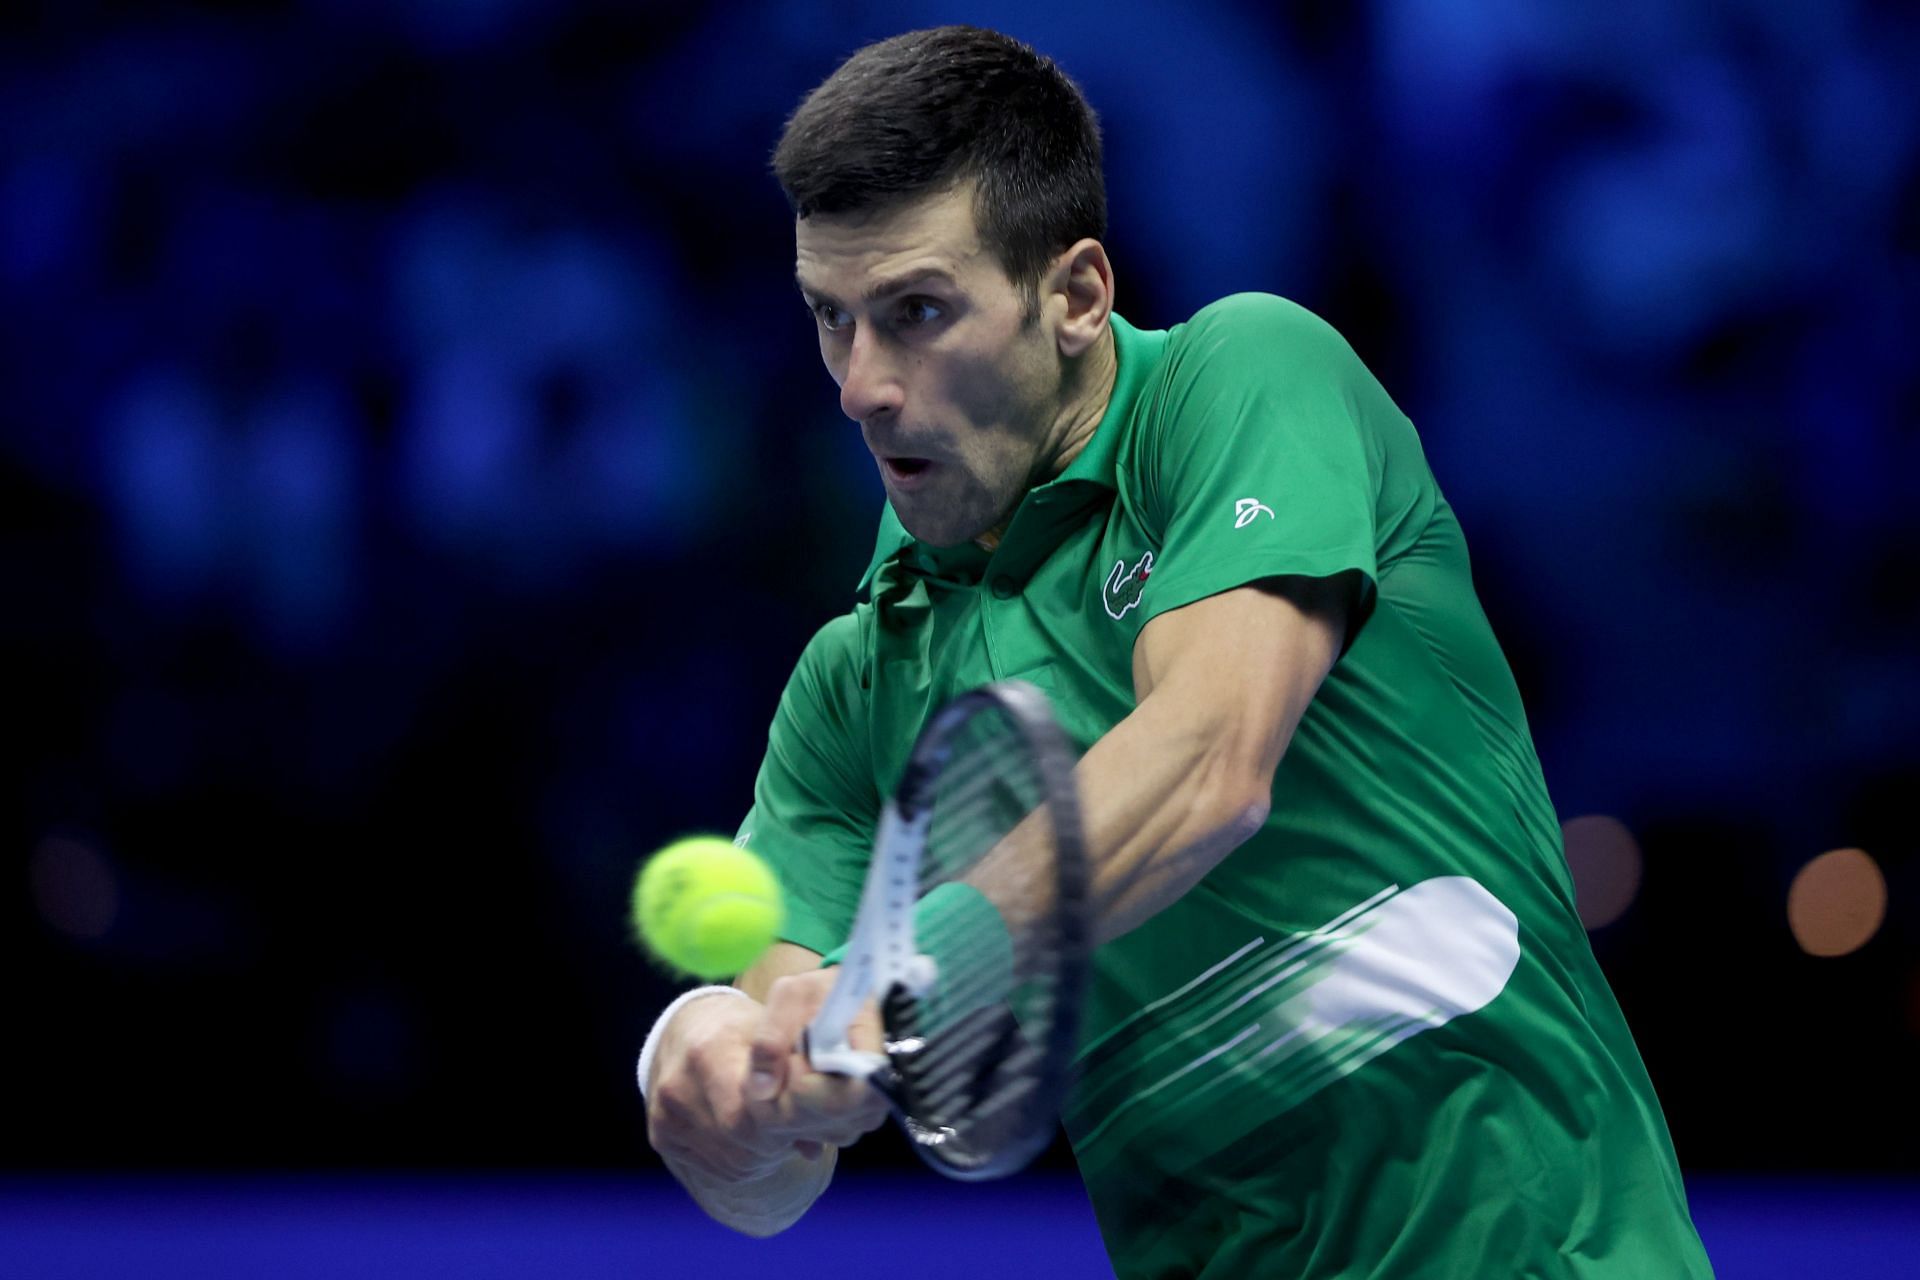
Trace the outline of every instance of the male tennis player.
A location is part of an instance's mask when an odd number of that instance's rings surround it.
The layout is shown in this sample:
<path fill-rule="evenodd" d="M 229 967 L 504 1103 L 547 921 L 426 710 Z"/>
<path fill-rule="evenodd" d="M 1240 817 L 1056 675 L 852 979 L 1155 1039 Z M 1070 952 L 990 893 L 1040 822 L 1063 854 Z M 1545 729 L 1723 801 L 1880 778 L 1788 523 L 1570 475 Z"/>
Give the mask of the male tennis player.
<path fill-rule="evenodd" d="M 1099 938 L 1080 1071 L 1065 1120 L 1116 1269 L 1123 1277 L 1668 1277 L 1709 1275 L 1653 1088 L 1576 918 L 1559 832 L 1511 675 L 1474 596 L 1462 534 L 1406 419 L 1339 336 L 1303 309 L 1270 295 L 1234 295 L 1164 332 L 1135 328 L 1114 313 L 1097 124 L 1079 91 L 1051 62 L 1006 36 L 954 27 L 900 36 L 858 51 L 799 106 L 774 163 L 796 213 L 797 277 L 827 367 L 877 464 L 889 499 L 860 603 L 808 644 L 778 708 L 743 836 L 778 866 L 791 906 L 783 942 L 732 987 L 690 993 L 664 1014 L 641 1060 L 651 1140 L 696 1200 L 721 1222 L 761 1235 L 791 1224 L 828 1185 L 836 1150 L 882 1122 L 884 1110 L 865 1085 L 817 1074 L 791 1048 L 833 979 L 817 966 L 850 928 L 880 803 L 924 717 L 956 692 L 1013 676 L 1041 686 L 1085 754 L 1077 772 L 1094 869 Z"/>

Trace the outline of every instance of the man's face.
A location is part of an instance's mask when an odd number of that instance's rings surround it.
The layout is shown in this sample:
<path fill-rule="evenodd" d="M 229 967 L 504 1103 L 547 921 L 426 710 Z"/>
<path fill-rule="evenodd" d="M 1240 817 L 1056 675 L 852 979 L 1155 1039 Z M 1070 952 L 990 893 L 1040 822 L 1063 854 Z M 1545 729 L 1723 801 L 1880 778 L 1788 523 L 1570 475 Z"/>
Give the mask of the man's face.
<path fill-rule="evenodd" d="M 1000 525 L 1037 478 L 1060 404 L 1063 368 L 1046 320 L 1026 322 L 1021 294 L 976 232 L 970 185 L 960 189 L 866 216 L 815 216 L 797 221 L 797 279 L 815 319 L 822 356 L 841 392 L 842 410 L 855 421 L 874 456 L 891 504 L 907 531 L 936 547 L 960 544 Z"/>

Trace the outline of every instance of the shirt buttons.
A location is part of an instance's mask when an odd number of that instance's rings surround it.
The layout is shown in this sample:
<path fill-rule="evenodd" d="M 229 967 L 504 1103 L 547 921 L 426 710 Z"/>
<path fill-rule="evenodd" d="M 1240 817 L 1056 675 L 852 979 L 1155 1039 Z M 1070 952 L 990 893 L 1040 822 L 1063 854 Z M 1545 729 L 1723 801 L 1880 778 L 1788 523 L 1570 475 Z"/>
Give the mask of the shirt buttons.
<path fill-rule="evenodd" d="M 994 596 L 999 599 L 1008 599 L 1019 593 L 1019 585 L 1011 576 L 1003 574 L 993 578 L 990 588 Z"/>

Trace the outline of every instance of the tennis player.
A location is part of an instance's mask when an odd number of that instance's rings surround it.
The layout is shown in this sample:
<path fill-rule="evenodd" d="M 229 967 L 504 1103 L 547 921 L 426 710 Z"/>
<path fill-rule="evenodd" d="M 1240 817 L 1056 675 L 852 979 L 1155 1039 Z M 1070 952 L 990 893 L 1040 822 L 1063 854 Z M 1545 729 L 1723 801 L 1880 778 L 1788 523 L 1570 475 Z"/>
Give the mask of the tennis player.
<path fill-rule="evenodd" d="M 1689 1277 L 1709 1275 L 1655 1092 L 1576 916 L 1560 835 L 1513 679 L 1474 594 L 1461 528 L 1429 470 L 1413 427 L 1337 333 L 1296 304 L 1258 293 L 1227 297 L 1167 330 L 1138 329 L 1115 314 L 1097 123 L 1078 89 L 1052 62 L 1004 35 L 951 26 L 892 38 L 855 52 L 790 118 L 773 163 L 796 213 L 797 281 L 842 404 L 875 458 L 888 498 L 860 602 L 807 645 L 779 705 L 742 837 L 777 865 L 791 905 L 784 941 L 733 986 L 688 993 L 657 1023 L 641 1062 L 651 1140 L 689 1191 L 716 1219 L 755 1235 L 783 1230 L 827 1187 L 836 1151 L 885 1119 L 865 1085 L 813 1073 L 791 1048 L 832 981 L 818 966 L 850 928 L 880 804 L 925 716 L 956 692 L 1016 676 L 1042 687 L 1085 754 L 1079 770 L 1101 939 L 1067 1128 L 1117 1273 L 1131 1277 Z"/>

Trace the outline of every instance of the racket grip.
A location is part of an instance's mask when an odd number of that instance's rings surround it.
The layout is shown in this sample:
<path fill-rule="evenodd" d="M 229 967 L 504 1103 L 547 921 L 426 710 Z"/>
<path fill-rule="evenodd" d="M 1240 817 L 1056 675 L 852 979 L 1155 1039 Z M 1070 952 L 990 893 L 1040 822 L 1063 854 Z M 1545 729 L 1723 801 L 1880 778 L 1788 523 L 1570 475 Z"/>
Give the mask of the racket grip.
<path fill-rule="evenodd" d="M 816 1071 L 870 1080 L 878 1073 L 892 1070 L 885 1055 L 854 1048 L 849 1045 L 825 1046 L 815 1044 L 809 1028 L 803 1030 L 798 1043 L 798 1049 Z"/>
<path fill-rule="evenodd" d="M 886 1100 L 892 1110 L 903 1115 L 899 1073 L 884 1056 L 849 1049 L 840 1054 L 824 1053 L 816 1058 L 812 1046 L 810 1029 L 803 1028 L 797 1046 L 799 1052 L 819 1071 L 862 1078 Z"/>

